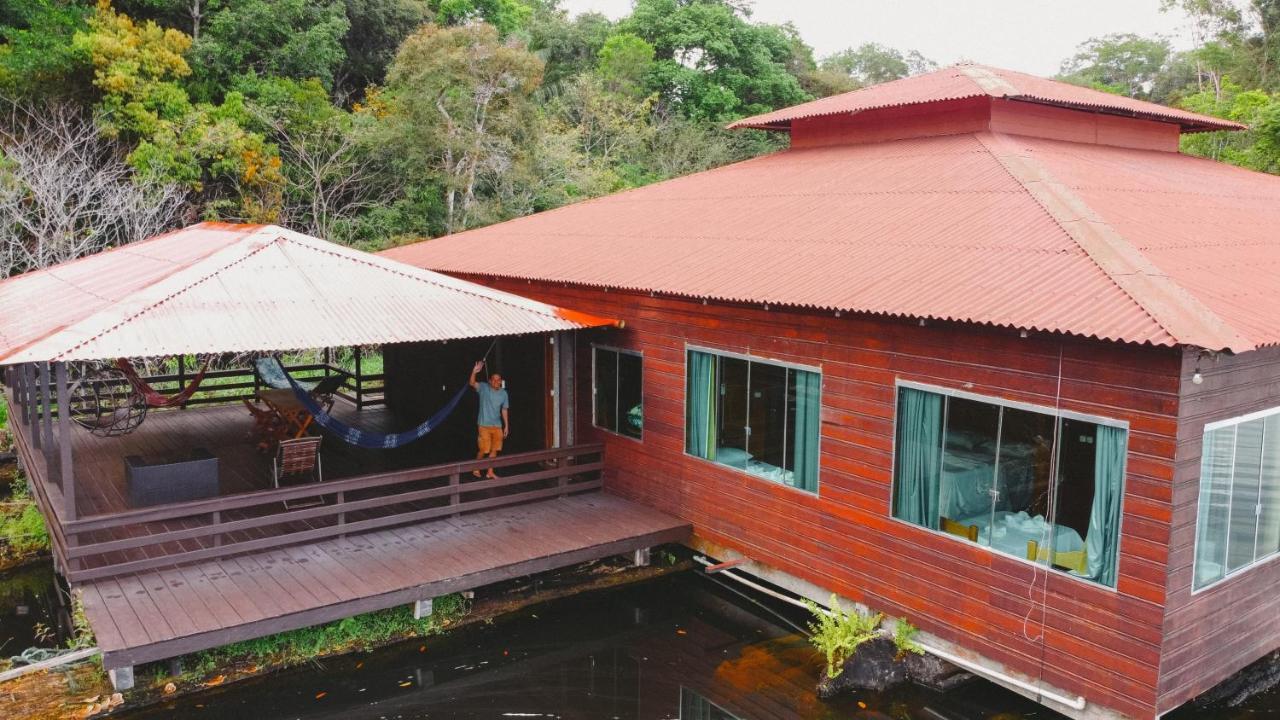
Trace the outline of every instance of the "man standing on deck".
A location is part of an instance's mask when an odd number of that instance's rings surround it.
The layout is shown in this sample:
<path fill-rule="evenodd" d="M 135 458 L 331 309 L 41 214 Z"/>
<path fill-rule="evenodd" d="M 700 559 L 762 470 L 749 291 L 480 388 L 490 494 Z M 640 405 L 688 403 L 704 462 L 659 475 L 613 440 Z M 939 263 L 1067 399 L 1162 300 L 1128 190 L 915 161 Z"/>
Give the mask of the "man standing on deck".
<path fill-rule="evenodd" d="M 476 376 L 484 368 L 484 360 L 476 362 L 470 375 L 469 384 L 479 395 L 478 430 L 478 450 L 477 459 L 495 458 L 502 448 L 504 438 L 509 434 L 509 403 L 507 391 L 502 387 L 502 377 L 497 373 L 491 374 L 486 384 L 478 382 Z M 491 466 L 487 473 L 487 478 L 498 478 L 494 470 Z M 471 473 L 476 477 L 481 477 L 480 470 Z"/>

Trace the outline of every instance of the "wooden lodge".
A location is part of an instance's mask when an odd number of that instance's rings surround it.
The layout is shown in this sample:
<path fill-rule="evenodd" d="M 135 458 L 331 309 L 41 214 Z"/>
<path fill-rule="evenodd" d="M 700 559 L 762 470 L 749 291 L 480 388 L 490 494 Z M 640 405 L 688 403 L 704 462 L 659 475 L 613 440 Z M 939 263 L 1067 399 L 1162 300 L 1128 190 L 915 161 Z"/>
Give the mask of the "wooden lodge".
<path fill-rule="evenodd" d="M 50 530 L 56 567 L 75 591 L 117 688 L 132 686 L 134 665 L 400 605 L 429 613 L 433 597 L 608 556 L 627 555 L 644 564 L 650 546 L 686 539 L 688 523 L 602 490 L 603 446 L 577 443 L 572 417 L 572 349 L 576 332 L 613 322 L 567 311 L 335 246 L 276 227 L 202 225 L 0 283 L 0 361 L 20 461 Z M 482 356 L 512 384 L 511 436 L 498 459 L 475 460 L 476 403 L 465 383 L 472 363 Z M 271 387 L 259 359 L 276 357 L 299 383 L 328 383 L 329 412 L 291 406 L 294 390 Z M 336 426 L 317 433 L 322 416 L 379 439 L 377 446 L 347 444 L 350 433 Z M 419 424 L 456 394 L 466 393 L 455 411 L 429 428 Z M 415 426 L 427 436 L 398 443 L 386 439 Z M 377 346 L 385 370 L 369 372 L 368 347 Z M 151 357 L 154 373 L 122 372 Z M 290 462 L 307 463 L 307 476 L 288 476 Z M 290 460 L 286 447 L 311 453 Z"/>
<path fill-rule="evenodd" d="M 391 251 L 385 256 L 547 302 L 623 321 L 623 329 L 584 331 L 576 346 L 576 438 L 603 446 L 606 489 L 692 523 L 696 548 L 822 603 L 831 592 L 920 626 L 924 643 L 1070 717 L 1156 719 L 1280 646 L 1280 388 L 1279 179 L 1178 153 L 1180 134 L 1240 128 L 1233 123 L 993 68 L 962 65 L 741 121 L 736 126 L 790 133 L 791 149 L 722 168 Z"/>

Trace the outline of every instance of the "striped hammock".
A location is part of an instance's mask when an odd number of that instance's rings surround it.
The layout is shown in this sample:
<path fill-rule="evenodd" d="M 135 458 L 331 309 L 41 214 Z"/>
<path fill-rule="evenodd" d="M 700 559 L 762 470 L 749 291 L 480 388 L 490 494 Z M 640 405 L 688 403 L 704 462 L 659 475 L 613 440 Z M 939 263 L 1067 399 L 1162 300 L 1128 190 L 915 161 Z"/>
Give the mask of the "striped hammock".
<path fill-rule="evenodd" d="M 278 365 L 298 400 L 313 417 L 314 422 L 333 433 L 338 439 L 355 446 L 371 449 L 393 449 L 409 444 L 421 438 L 433 430 L 449 416 L 459 403 L 468 386 L 464 384 L 447 403 L 424 422 L 408 430 L 398 433 L 387 434 L 358 429 L 339 420 L 324 410 L 307 389 L 297 382 L 274 357 L 272 361 Z"/>

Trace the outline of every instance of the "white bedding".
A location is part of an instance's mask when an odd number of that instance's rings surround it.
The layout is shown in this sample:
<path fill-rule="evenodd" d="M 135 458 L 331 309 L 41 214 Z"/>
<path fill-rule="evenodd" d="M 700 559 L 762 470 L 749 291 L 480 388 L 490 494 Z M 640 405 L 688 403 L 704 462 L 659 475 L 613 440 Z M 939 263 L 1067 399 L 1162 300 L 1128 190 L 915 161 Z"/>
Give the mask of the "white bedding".
<path fill-rule="evenodd" d="M 977 515 L 960 521 L 965 525 L 977 525 L 979 529 L 979 543 L 1018 557 L 1027 557 L 1027 542 L 1033 540 L 1043 545 L 1048 537 L 1048 524 L 1041 515 L 1031 516 L 1024 512 L 995 511 L 993 524 L 991 516 L 986 514 Z M 1054 528 L 1054 548 L 1056 552 L 1076 552 L 1084 549 L 1084 541 L 1074 529 L 1059 525 Z"/>

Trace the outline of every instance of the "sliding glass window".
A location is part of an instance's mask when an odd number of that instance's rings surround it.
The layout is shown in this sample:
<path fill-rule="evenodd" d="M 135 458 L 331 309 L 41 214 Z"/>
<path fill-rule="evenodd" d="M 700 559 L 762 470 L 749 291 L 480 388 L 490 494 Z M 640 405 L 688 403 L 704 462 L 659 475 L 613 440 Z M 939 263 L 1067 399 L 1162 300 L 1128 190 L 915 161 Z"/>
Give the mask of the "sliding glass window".
<path fill-rule="evenodd" d="M 770 480 L 812 492 L 817 492 L 818 475 L 821 375 L 816 372 L 764 361 L 690 350 L 687 357 L 686 452 Z"/>
<path fill-rule="evenodd" d="M 595 345 L 593 349 L 593 392 L 594 396 L 593 423 L 596 427 L 627 436 L 641 439 L 643 426 L 642 355 L 633 352 Z"/>
<path fill-rule="evenodd" d="M 1202 449 L 1195 560 L 1194 588 L 1201 589 L 1280 553 L 1280 407 L 1265 412 L 1206 426 Z"/>
<path fill-rule="evenodd" d="M 996 400 L 902 386 L 898 390 L 893 505 L 894 517 L 1110 586 L 1115 584 L 1127 432 L 1124 427 L 1008 405 Z"/>

